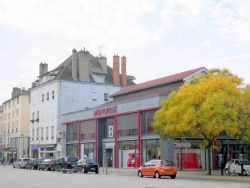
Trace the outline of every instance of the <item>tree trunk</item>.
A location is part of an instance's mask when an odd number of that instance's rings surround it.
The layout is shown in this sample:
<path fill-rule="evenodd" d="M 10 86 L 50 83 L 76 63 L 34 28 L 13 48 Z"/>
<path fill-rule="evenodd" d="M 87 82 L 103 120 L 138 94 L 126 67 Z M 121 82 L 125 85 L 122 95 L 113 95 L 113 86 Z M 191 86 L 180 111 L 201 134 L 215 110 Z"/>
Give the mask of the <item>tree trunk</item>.
<path fill-rule="evenodd" d="M 207 175 L 212 175 L 211 170 L 211 148 L 208 148 L 208 171 Z"/>

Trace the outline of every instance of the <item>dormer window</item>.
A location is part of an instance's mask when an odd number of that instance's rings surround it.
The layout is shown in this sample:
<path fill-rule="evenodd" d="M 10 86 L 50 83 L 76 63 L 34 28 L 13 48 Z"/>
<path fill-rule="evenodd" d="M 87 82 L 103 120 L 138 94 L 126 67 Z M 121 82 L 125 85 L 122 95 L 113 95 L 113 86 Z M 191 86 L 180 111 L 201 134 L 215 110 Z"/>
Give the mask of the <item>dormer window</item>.
<path fill-rule="evenodd" d="M 108 101 L 108 95 L 109 97 L 108 93 L 104 93 L 104 101 Z"/>

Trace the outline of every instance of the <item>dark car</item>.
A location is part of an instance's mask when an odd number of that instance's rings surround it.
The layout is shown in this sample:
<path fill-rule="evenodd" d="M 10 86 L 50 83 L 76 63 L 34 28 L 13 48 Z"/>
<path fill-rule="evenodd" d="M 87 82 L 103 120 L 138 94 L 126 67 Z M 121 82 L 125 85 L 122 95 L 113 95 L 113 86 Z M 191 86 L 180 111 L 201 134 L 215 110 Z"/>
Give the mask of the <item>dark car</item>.
<path fill-rule="evenodd" d="M 39 164 L 37 168 L 37 170 L 49 170 L 53 171 L 54 169 L 53 170 L 54 160 L 52 159 L 46 159 L 42 161 L 43 162 Z"/>
<path fill-rule="evenodd" d="M 74 168 L 76 171 L 86 173 L 91 172 L 95 172 L 97 175 L 99 172 L 99 166 L 97 162 L 95 160 L 91 159 L 80 159 L 74 167 Z"/>
<path fill-rule="evenodd" d="M 55 159 L 55 162 L 53 166 L 53 170 L 58 171 L 59 171 L 63 169 L 72 169 L 75 164 L 76 166 L 76 164 L 78 160 L 78 158 L 76 157 L 58 157 L 59 158 Z"/>
<path fill-rule="evenodd" d="M 28 169 L 32 169 L 33 170 L 38 168 L 38 165 L 42 163 L 43 161 L 43 159 L 36 158 L 32 158 L 32 160 L 31 158 L 27 164 L 26 164 L 25 168 Z"/>

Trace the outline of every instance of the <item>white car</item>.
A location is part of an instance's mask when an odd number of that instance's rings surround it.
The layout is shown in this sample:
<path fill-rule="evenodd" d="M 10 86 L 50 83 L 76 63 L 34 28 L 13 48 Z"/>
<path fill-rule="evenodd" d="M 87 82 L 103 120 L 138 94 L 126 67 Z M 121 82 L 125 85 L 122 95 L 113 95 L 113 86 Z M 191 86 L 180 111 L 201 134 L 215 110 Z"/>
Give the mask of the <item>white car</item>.
<path fill-rule="evenodd" d="M 232 159 L 231 162 L 227 162 L 226 166 L 225 167 L 225 174 L 227 174 L 228 176 L 229 170 L 230 168 L 230 174 L 237 174 L 241 175 L 241 163 L 239 159 Z M 250 164 L 249 160 L 244 160 L 243 167 L 243 175 L 245 176 L 249 174 L 250 174 Z"/>
<path fill-rule="evenodd" d="M 27 163 L 28 163 L 30 159 L 28 158 L 18 158 L 15 162 L 14 160 L 13 167 L 14 168 L 21 168 L 19 169 L 24 168 L 25 168 Z"/>

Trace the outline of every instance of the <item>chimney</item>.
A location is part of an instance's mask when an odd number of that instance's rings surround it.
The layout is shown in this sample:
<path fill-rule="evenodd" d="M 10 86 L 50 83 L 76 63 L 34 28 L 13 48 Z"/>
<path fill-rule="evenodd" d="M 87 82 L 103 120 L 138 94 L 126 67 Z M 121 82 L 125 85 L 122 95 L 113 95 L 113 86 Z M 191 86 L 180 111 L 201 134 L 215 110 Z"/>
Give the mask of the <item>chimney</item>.
<path fill-rule="evenodd" d="M 122 85 L 126 86 L 127 85 L 127 81 L 126 68 L 126 58 L 124 55 L 121 59 L 121 72 L 122 76 L 121 79 L 122 81 Z"/>
<path fill-rule="evenodd" d="M 39 65 L 39 76 L 40 76 L 48 72 L 48 64 L 44 63 L 43 65 L 42 61 Z"/>
<path fill-rule="evenodd" d="M 74 48 L 72 51 L 72 78 L 73 80 L 77 80 L 77 72 L 78 68 L 77 63 L 77 52 Z"/>
<path fill-rule="evenodd" d="M 13 87 L 12 95 L 12 99 L 13 98 L 21 94 L 22 92 L 22 90 L 21 89 L 17 87 Z"/>
<path fill-rule="evenodd" d="M 85 47 L 83 52 L 81 49 L 79 52 L 79 77 L 80 81 L 90 81 L 90 76 L 89 65 L 90 57 L 91 57 L 89 52 L 87 51 L 85 51 Z"/>
<path fill-rule="evenodd" d="M 44 67 L 42 61 L 39 65 L 39 76 L 43 75 L 44 73 Z"/>
<path fill-rule="evenodd" d="M 46 63 L 44 63 L 44 74 L 48 72 L 48 64 Z"/>
<path fill-rule="evenodd" d="M 102 69 L 106 74 L 107 72 L 107 58 L 103 56 L 102 56 L 98 59 L 100 59 L 101 67 L 102 65 Z"/>
<path fill-rule="evenodd" d="M 114 55 L 113 58 L 113 81 L 114 85 L 120 85 L 120 80 L 119 65 L 119 57 L 118 55 Z"/>

